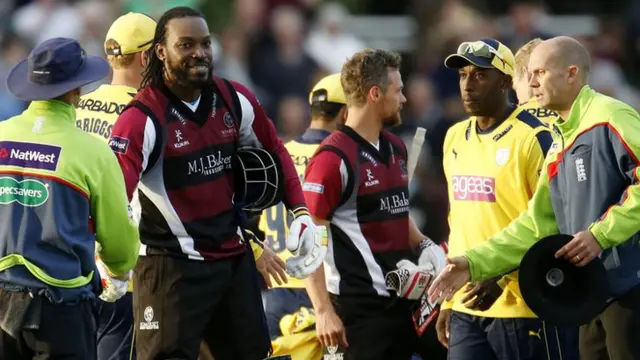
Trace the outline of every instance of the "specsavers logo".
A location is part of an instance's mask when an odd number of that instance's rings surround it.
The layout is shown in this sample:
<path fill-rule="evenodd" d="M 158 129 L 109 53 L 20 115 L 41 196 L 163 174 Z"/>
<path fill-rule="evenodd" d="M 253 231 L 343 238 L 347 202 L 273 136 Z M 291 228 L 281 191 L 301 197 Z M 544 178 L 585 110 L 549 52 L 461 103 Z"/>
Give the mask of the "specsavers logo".
<path fill-rule="evenodd" d="M 36 207 L 45 203 L 49 197 L 49 190 L 47 185 L 39 181 L 30 179 L 19 181 L 9 177 L 0 177 L 0 204 L 12 204 L 14 201 L 21 205 L 31 207 Z"/>

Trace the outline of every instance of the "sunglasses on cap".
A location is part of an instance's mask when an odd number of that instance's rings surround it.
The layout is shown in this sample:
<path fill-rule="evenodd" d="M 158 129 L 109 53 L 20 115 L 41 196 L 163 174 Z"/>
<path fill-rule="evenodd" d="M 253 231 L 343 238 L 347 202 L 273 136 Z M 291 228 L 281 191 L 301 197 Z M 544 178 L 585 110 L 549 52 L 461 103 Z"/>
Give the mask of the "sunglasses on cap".
<path fill-rule="evenodd" d="M 457 50 L 457 54 L 461 55 L 470 54 L 477 57 L 481 57 L 491 59 L 497 57 L 502 60 L 504 60 L 504 56 L 495 49 L 489 45 L 482 41 L 476 41 L 474 42 L 465 42 L 460 45 Z"/>

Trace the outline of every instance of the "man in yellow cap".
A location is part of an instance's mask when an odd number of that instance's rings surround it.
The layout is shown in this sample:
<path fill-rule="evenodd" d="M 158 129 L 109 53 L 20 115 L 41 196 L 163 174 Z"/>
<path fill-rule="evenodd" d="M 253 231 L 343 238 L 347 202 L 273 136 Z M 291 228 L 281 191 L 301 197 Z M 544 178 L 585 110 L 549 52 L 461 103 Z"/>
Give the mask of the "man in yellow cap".
<path fill-rule="evenodd" d="M 118 18 L 111 26 L 106 36 L 104 47 L 107 58 L 113 74 L 111 84 L 101 86 L 94 91 L 83 96 L 78 106 L 76 126 L 92 134 L 106 142 L 109 138 L 114 124 L 123 109 L 136 94 L 141 82 L 147 59 L 147 51 L 152 43 L 156 26 L 156 21 L 145 15 L 137 13 L 129 13 Z"/>
<path fill-rule="evenodd" d="M 115 123 L 124 108 L 137 93 L 147 61 L 147 51 L 151 46 L 156 28 L 156 21 L 143 14 L 131 12 L 118 18 L 111 26 L 106 36 L 104 48 L 112 73 L 111 84 L 101 86 L 94 91 L 83 96 L 80 101 L 76 113 L 76 126 L 93 135 L 104 142 L 108 141 Z M 124 360 L 135 359 L 133 348 L 133 321 L 132 298 L 133 283 L 129 282 L 128 294 L 113 303 L 98 301 L 97 308 L 99 315 L 97 338 L 98 360 Z M 138 216 L 137 196 L 133 198 L 132 205 L 136 221 Z"/>
<path fill-rule="evenodd" d="M 316 337 L 315 329 L 315 317 L 311 303 L 305 289 L 305 281 L 288 277 L 284 282 L 276 278 L 274 283 L 267 279 L 268 290 L 263 292 L 266 316 L 274 351 L 273 356 L 291 355 L 293 360 L 315 360 L 322 358 L 322 348 Z M 325 77 L 317 83 L 309 95 L 311 118 L 310 126 L 303 135 L 285 145 L 292 158 L 302 182 L 307 163 L 322 141 L 346 119 L 346 103 L 340 80 L 340 74 L 336 73 Z M 288 227 L 287 211 L 281 202 L 276 206 L 265 210 L 260 219 L 259 227 L 265 234 L 265 242 L 285 261 L 291 256 L 285 244 Z"/>

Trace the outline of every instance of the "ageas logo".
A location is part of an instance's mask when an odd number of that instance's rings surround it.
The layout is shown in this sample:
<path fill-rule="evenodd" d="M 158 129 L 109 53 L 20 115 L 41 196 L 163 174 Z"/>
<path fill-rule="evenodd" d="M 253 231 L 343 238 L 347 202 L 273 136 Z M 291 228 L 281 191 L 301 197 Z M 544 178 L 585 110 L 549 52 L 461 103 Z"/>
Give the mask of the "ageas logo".
<path fill-rule="evenodd" d="M 494 202 L 496 201 L 495 187 L 495 179 L 491 177 L 457 175 L 452 177 L 453 194 L 455 200 L 464 201 L 471 201 Z"/>

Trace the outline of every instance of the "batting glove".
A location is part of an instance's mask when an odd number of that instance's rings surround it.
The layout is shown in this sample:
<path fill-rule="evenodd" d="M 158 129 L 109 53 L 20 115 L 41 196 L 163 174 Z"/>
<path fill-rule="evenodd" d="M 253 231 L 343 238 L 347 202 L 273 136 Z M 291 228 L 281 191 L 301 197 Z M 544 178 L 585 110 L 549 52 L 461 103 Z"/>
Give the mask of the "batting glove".
<path fill-rule="evenodd" d="M 447 263 L 447 256 L 444 248 L 436 244 L 430 239 L 426 238 L 421 242 L 419 247 L 421 252 L 419 258 L 418 262 L 418 266 L 422 267 L 426 266 L 431 265 L 436 276 L 446 267 Z"/>
<path fill-rule="evenodd" d="M 286 242 L 287 249 L 296 256 L 287 259 L 286 266 L 286 270 L 289 275 L 295 278 L 304 279 L 317 270 L 322 264 L 327 251 L 328 241 L 328 231 L 325 226 L 319 226 L 314 223 L 306 210 L 298 210 L 290 226 Z"/>
<path fill-rule="evenodd" d="M 397 263 L 398 269 L 390 272 L 385 276 L 385 281 L 387 289 L 395 291 L 399 297 L 405 298 L 411 300 L 416 300 L 421 299 L 426 292 L 433 278 L 433 268 L 430 264 L 420 267 L 408 260 L 402 260 Z"/>
<path fill-rule="evenodd" d="M 99 297 L 103 301 L 112 303 L 124 296 L 127 292 L 129 281 L 127 280 L 122 280 L 114 278 L 110 275 L 106 267 L 102 261 L 98 257 L 96 260 L 96 264 L 100 274 L 103 291 Z M 127 278 L 131 277 L 131 271 L 127 277 Z"/>

